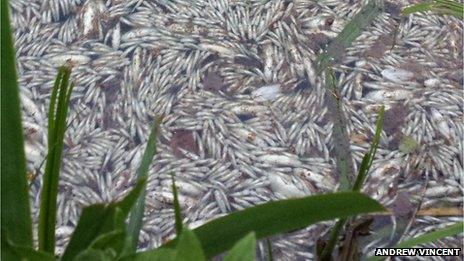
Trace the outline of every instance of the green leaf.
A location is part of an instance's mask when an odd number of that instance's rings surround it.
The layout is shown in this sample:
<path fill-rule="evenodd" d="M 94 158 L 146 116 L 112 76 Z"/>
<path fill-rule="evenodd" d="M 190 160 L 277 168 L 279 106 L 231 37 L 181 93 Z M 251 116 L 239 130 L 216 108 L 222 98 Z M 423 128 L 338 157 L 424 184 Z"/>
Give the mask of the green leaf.
<path fill-rule="evenodd" d="M 70 94 L 74 85 L 69 83 L 71 71 L 70 67 L 62 66 L 59 70 L 55 83 L 50 103 L 49 114 L 48 139 L 48 151 L 41 195 L 39 219 L 39 249 L 50 253 L 54 253 L 55 247 L 55 230 L 58 186 L 64 135 L 66 128 L 66 118 L 68 109 Z"/>
<path fill-rule="evenodd" d="M 392 248 L 408 248 L 415 247 L 419 245 L 424 244 L 431 243 L 443 238 L 460 234 L 464 232 L 464 222 L 461 222 L 454 224 L 442 229 L 424 234 L 411 239 L 406 240 L 401 242 Z M 384 258 L 386 257 L 374 256 L 367 259 L 369 261 L 374 261 L 386 259 Z"/>
<path fill-rule="evenodd" d="M 180 205 L 178 200 L 178 196 L 177 189 L 175 183 L 174 175 L 175 174 L 171 173 L 172 184 L 172 188 L 174 200 L 175 221 L 176 232 L 178 236 L 180 234 L 183 228 L 181 211 L 180 209 Z"/>
<path fill-rule="evenodd" d="M 235 242 L 254 230 L 258 239 L 303 228 L 318 222 L 328 220 L 366 213 L 385 211 L 383 207 L 374 200 L 360 193 L 352 192 L 339 192 L 341 193 L 324 194 L 295 199 L 282 200 L 263 204 L 232 213 L 228 215 L 209 222 L 193 230 L 200 241 L 207 259 L 211 258 L 231 248 Z M 167 244 L 165 247 L 171 247 L 176 244 L 177 238 Z"/>
<path fill-rule="evenodd" d="M 123 230 L 115 230 L 108 233 L 104 234 L 101 235 L 94 240 L 89 247 L 95 249 L 106 249 L 111 248 L 115 250 L 122 249 L 124 245 L 125 231 Z"/>
<path fill-rule="evenodd" d="M 447 15 L 452 15 L 458 18 L 463 19 L 463 15 L 464 11 L 463 4 L 455 1 L 445 0 L 434 0 L 436 1 L 415 4 L 404 8 L 402 12 L 403 15 L 409 15 L 413 13 L 430 11 L 438 14 Z"/>
<path fill-rule="evenodd" d="M 40 251 L 35 250 L 29 246 L 18 246 L 13 244 L 9 238 L 6 231 L 2 229 L 1 244 L 2 244 L 1 248 L 1 252 L 2 260 L 20 260 L 29 261 L 27 260 L 36 261 L 54 261 L 55 257 L 52 254 Z"/>
<path fill-rule="evenodd" d="M 325 70 L 328 67 L 332 65 L 336 62 L 341 60 L 343 56 L 345 51 L 357 37 L 361 34 L 363 30 L 369 26 L 380 13 L 382 11 L 383 1 L 375 0 L 370 0 L 345 26 L 343 29 L 336 37 L 328 46 L 325 52 L 319 56 L 316 63 L 317 65 L 317 72 L 318 74 Z"/>
<path fill-rule="evenodd" d="M 1 197 L 2 201 L 1 208 L 1 227 L 10 234 L 10 239 L 14 244 L 28 246 L 32 246 L 32 226 L 26 174 L 26 165 L 24 149 L 23 132 L 21 121 L 20 104 L 15 59 L 15 55 L 9 18 L 9 1 L 6 0 L 1 2 L 1 82 L 1 149 Z"/>
<path fill-rule="evenodd" d="M 363 158 L 357 177 L 352 189 L 353 192 L 359 192 L 371 166 L 377 150 L 380 139 L 381 132 L 383 124 L 384 114 L 384 106 L 382 105 L 380 109 L 376 124 L 376 130 L 374 136 L 373 142 L 369 151 Z M 320 260 L 324 261 L 326 260 L 330 260 L 332 255 L 333 250 L 337 242 L 341 231 L 345 225 L 346 221 L 346 218 L 341 218 L 343 219 L 338 220 L 335 226 L 332 231 L 330 238 L 327 244 L 324 248 L 320 256 Z"/>
<path fill-rule="evenodd" d="M 268 261 L 273 261 L 274 259 L 273 255 L 272 244 L 269 238 L 266 239 L 267 247 L 268 257 Z"/>
<path fill-rule="evenodd" d="M 191 260 L 199 261 L 201 260 L 205 260 L 205 257 L 199 241 L 195 234 L 191 230 L 183 229 L 179 237 L 179 240 L 176 246 L 177 254 L 174 260 L 178 261 Z"/>
<path fill-rule="evenodd" d="M 255 259 L 256 249 L 256 236 L 254 232 L 250 233 L 235 244 L 224 259 L 224 261 L 252 261 Z"/>
<path fill-rule="evenodd" d="M 145 205 L 146 187 L 143 187 L 142 192 L 131 212 L 127 229 L 128 234 L 127 243 L 129 252 L 136 252 L 137 246 L 140 230 L 142 226 L 143 217 Z M 162 118 L 158 117 L 153 125 L 141 163 L 141 164 L 137 172 L 137 179 L 147 179 L 148 175 L 148 170 L 152 162 L 153 158 L 157 151 L 156 146 L 157 137 L 158 137 L 159 128 Z"/>
<path fill-rule="evenodd" d="M 431 11 L 433 4 L 432 2 L 427 2 L 423 3 L 420 3 L 409 6 L 404 8 L 402 12 L 403 15 L 409 15 L 413 13 L 420 12 Z"/>
<path fill-rule="evenodd" d="M 116 231 L 125 230 L 125 226 L 124 221 L 133 205 L 136 201 L 138 196 L 145 185 L 146 181 L 145 179 L 139 179 L 139 180 L 134 188 L 122 201 L 109 204 L 110 205 L 97 204 L 86 207 L 83 210 L 78 223 L 69 243 L 63 255 L 62 260 L 71 260 L 80 252 L 90 247 L 94 240 L 110 232 Z"/>
<path fill-rule="evenodd" d="M 454 224 L 440 230 L 435 231 L 427 233 L 411 239 L 403 241 L 395 246 L 397 248 L 404 248 L 413 247 L 421 244 L 425 244 L 435 242 L 435 241 L 449 236 L 453 236 L 458 234 L 463 233 L 464 227 L 464 222 L 460 222 L 455 224 Z"/>
<path fill-rule="evenodd" d="M 380 141 L 380 137 L 383 125 L 384 114 L 385 108 L 383 104 L 380 109 L 376 124 L 376 128 L 374 136 L 373 142 L 369 151 L 364 157 L 361 163 L 360 169 L 356 180 L 352 190 L 357 192 L 361 190 L 362 186 L 375 157 L 376 152 Z"/>

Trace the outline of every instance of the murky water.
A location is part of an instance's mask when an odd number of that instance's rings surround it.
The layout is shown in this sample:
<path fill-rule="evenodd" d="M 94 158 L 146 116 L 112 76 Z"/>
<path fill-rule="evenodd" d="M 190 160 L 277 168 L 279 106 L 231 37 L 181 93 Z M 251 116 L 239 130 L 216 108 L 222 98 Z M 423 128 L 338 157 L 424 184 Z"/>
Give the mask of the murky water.
<path fill-rule="evenodd" d="M 28 134 L 26 148 L 30 169 L 38 168 L 46 153 L 46 121 L 50 90 L 59 65 L 70 59 L 74 65 L 73 75 L 76 85 L 71 101 L 58 202 L 57 247 L 61 252 L 77 222 L 82 207 L 97 202 L 108 202 L 122 197 L 131 186 L 142 155 L 151 125 L 156 115 L 165 115 L 160 134 L 158 152 L 150 169 L 145 221 L 139 244 L 142 249 L 156 247 L 174 235 L 174 225 L 169 172 L 174 172 L 178 181 L 184 222 L 194 227 L 226 213 L 273 200 L 334 191 L 339 187 L 335 146 L 340 141 L 351 155 L 354 174 L 372 141 L 378 110 L 383 103 L 386 109 L 384 126 L 378 152 L 364 191 L 395 212 L 395 219 L 376 217 L 373 227 L 376 232 L 366 240 L 365 254 L 377 246 L 397 241 L 403 232 L 409 237 L 461 220 L 461 215 L 441 216 L 424 216 L 414 209 L 448 208 L 462 209 L 463 124 L 462 22 L 455 18 L 420 13 L 400 20 L 400 5 L 388 3 L 385 9 L 348 49 L 335 48 L 336 63 L 333 67 L 338 86 L 345 127 L 346 141 L 334 137 L 334 107 L 327 103 L 328 92 L 315 69 L 317 57 L 361 8 L 360 1 L 171 1 L 65 1 L 11 2 L 25 125 Z M 329 222 L 273 239 L 273 246 L 277 260 L 312 260 L 314 239 L 329 228 Z M 38 194 L 41 184 L 39 178 L 30 189 L 34 215 L 37 222 Z M 443 241 L 445 247 L 460 247 L 461 236 Z M 264 260 L 264 247 L 259 245 L 259 258 Z"/>

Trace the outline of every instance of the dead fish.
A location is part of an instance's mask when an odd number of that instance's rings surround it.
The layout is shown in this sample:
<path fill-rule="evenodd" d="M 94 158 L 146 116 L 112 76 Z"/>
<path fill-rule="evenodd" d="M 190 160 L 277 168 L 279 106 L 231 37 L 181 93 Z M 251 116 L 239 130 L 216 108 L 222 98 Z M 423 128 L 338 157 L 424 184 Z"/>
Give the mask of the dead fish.
<path fill-rule="evenodd" d="M 388 68 L 390 69 L 386 69 L 382 70 L 381 75 L 386 79 L 392 81 L 396 83 L 402 83 L 412 79 L 414 77 L 414 73 L 402 69 L 392 68 Z"/>

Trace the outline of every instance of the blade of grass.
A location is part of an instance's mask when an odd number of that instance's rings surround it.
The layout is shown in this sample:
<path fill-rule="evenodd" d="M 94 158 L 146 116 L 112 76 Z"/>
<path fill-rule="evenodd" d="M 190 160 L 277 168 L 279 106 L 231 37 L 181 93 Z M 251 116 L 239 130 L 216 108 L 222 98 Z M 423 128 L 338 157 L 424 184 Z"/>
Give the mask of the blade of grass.
<path fill-rule="evenodd" d="M 364 157 L 361 163 L 360 170 L 358 174 L 357 178 L 353 187 L 353 191 L 359 192 L 367 176 L 369 170 L 372 165 L 377 149 L 379 144 L 381 132 L 383 125 L 384 116 L 385 108 L 383 104 L 380 109 L 376 124 L 376 128 L 374 136 L 373 142 L 369 151 Z"/>
<path fill-rule="evenodd" d="M 371 166 L 377 150 L 380 139 L 380 136 L 383 125 L 384 111 L 384 107 L 382 104 L 376 124 L 376 128 L 374 137 L 373 142 L 370 149 L 363 158 L 355 183 L 352 189 L 353 192 L 359 192 Z M 343 219 L 338 220 L 335 226 L 332 231 L 330 238 L 327 244 L 324 248 L 321 254 L 320 259 L 323 261 L 327 260 L 331 260 L 332 253 L 338 240 L 341 231 L 345 224 L 347 219 L 343 218 Z"/>
<path fill-rule="evenodd" d="M 338 193 L 319 195 L 296 199 L 291 199 L 272 202 L 267 203 L 235 212 L 223 217 L 219 218 L 199 227 L 194 230 L 202 245 L 207 258 L 211 258 L 229 249 L 235 242 L 254 230 L 258 239 L 303 228 L 309 225 L 322 221 L 337 218 L 342 218 L 359 214 L 386 211 L 383 207 L 374 200 L 360 193 L 350 192 L 342 192 Z M 176 239 L 164 246 L 170 248 L 176 243 Z"/>
<path fill-rule="evenodd" d="M 10 25 L 9 14 L 9 1 L 6 0 L 1 2 L 1 97 L 1 135 L 1 197 L 2 201 L 1 208 L 1 227 L 5 229 L 10 236 L 11 242 L 17 245 L 28 246 L 32 246 L 32 226 L 26 175 L 26 163 L 24 150 L 23 131 L 21 120 L 19 93 L 17 78 L 15 59 L 15 53 Z"/>
<path fill-rule="evenodd" d="M 459 234 L 464 232 L 464 225 L 463 221 L 458 223 L 454 224 L 440 230 L 435 231 L 428 233 L 422 235 L 402 242 L 395 246 L 397 248 L 405 248 L 417 246 L 417 245 L 430 243 L 442 238 Z"/>
<path fill-rule="evenodd" d="M 180 261 L 191 260 L 200 261 L 205 260 L 205 257 L 199 241 L 196 235 L 192 231 L 187 229 L 183 229 L 179 236 L 179 240 L 176 246 L 177 255 L 176 256 L 175 261 Z"/>
<path fill-rule="evenodd" d="M 435 231 L 424 234 L 408 240 L 403 241 L 393 247 L 394 248 L 409 248 L 418 246 L 418 245 L 430 243 L 443 238 L 460 234 L 464 232 L 464 222 L 460 222 L 455 224 L 454 224 L 440 230 Z M 386 257 L 374 256 L 367 259 L 369 261 L 376 261 L 385 259 Z"/>
<path fill-rule="evenodd" d="M 59 181 L 59 174 L 61 166 L 61 162 L 64 134 L 66 127 L 66 118 L 68 109 L 70 94 L 74 85 L 69 83 L 71 71 L 70 67 L 62 66 L 59 71 L 52 94 L 54 100 L 50 100 L 48 134 L 49 146 L 48 150 L 49 155 L 46 162 L 45 172 L 43 178 L 43 184 L 41 196 L 39 219 L 39 249 L 50 253 L 54 253 L 55 247 L 55 232 L 58 185 Z"/>
<path fill-rule="evenodd" d="M 97 204 L 86 207 L 83 210 L 75 230 L 71 237 L 70 241 L 62 257 L 62 260 L 72 260 L 81 252 L 89 248 L 94 240 L 101 236 L 116 230 L 126 230 L 124 221 L 141 194 L 142 190 L 146 185 L 146 178 L 140 178 L 135 186 L 123 200 L 109 204 L 110 205 Z"/>
<path fill-rule="evenodd" d="M 174 173 L 171 172 L 172 186 L 173 195 L 174 199 L 174 203 L 175 219 L 175 226 L 177 235 L 181 235 L 180 234 L 183 228 L 181 211 L 180 209 L 180 205 L 178 200 L 178 196 L 177 189 L 175 184 Z"/>
<path fill-rule="evenodd" d="M 452 15 L 461 19 L 463 19 L 463 15 L 464 9 L 462 4 L 458 2 L 446 0 L 434 0 L 436 1 L 415 4 L 404 8 L 402 12 L 403 15 L 409 15 L 413 13 L 431 11 L 440 14 L 447 14 Z"/>
<path fill-rule="evenodd" d="M 336 37 L 327 47 L 325 52 L 319 56 L 316 63 L 317 65 L 316 70 L 318 75 L 328 67 L 332 65 L 341 60 L 343 56 L 345 49 L 349 47 L 354 40 L 361 34 L 363 30 L 373 22 L 375 18 L 379 15 L 383 8 L 383 1 L 379 0 L 371 0 L 348 22 L 340 33 Z"/>
<path fill-rule="evenodd" d="M 6 230 L 5 232 L 2 227 L 1 246 L 1 254 L 2 260 L 23 260 L 46 261 L 54 261 L 55 257 L 52 254 L 44 252 L 34 250 L 31 246 L 20 246 L 13 244 L 7 235 Z"/>
<path fill-rule="evenodd" d="M 128 242 L 127 243 L 128 247 L 127 251 L 131 252 L 135 252 L 137 248 L 138 241 L 140 230 L 142 226 L 143 217 L 145 205 L 146 185 L 142 190 L 141 194 L 135 205 L 134 205 L 130 214 L 129 221 L 127 228 L 128 237 L 127 238 Z M 157 151 L 156 143 L 158 135 L 159 129 L 162 119 L 161 117 L 157 117 L 154 124 L 153 124 L 152 128 L 140 166 L 137 172 L 137 179 L 147 179 L 148 175 L 148 170 L 152 162 L 153 158 Z"/>
<path fill-rule="evenodd" d="M 268 261 L 274 261 L 272 246 L 272 244 L 270 240 L 269 239 L 269 238 L 266 239 L 268 254 Z"/>
<path fill-rule="evenodd" d="M 251 261 L 255 260 L 256 250 L 256 237 L 254 232 L 251 232 L 235 244 L 224 259 L 224 261 Z"/>
<path fill-rule="evenodd" d="M 350 189 L 354 179 L 354 170 L 348 135 L 346 128 L 347 123 L 342 110 L 342 105 L 340 99 L 340 94 L 336 84 L 336 78 L 331 67 L 328 67 L 326 71 L 326 86 L 330 91 L 325 93 L 325 98 L 330 115 L 334 124 L 332 132 L 334 143 L 334 150 L 336 153 L 336 170 L 340 185 L 340 191 L 346 191 Z"/>

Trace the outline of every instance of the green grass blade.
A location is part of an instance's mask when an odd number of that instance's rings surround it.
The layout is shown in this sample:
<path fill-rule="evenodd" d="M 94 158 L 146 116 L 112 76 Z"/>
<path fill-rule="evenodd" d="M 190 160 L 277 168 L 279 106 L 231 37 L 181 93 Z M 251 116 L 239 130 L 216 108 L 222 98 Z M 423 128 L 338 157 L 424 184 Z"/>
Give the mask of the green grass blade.
<path fill-rule="evenodd" d="M 224 261 L 251 261 L 255 260 L 256 250 L 256 236 L 254 232 L 251 232 L 235 244 L 224 259 Z"/>
<path fill-rule="evenodd" d="M 19 260 L 50 261 L 54 261 L 55 257 L 52 254 L 44 252 L 34 250 L 31 246 L 18 246 L 12 243 L 6 234 L 5 229 L 4 231 L 2 227 L 1 246 L 1 254 L 2 260 Z"/>
<path fill-rule="evenodd" d="M 406 240 L 401 242 L 392 248 L 407 248 L 416 247 L 419 245 L 424 244 L 431 243 L 443 238 L 460 234 L 464 232 L 464 222 L 460 222 L 455 224 L 454 224 L 440 230 L 435 231 L 424 234 L 411 239 Z M 373 256 L 367 259 L 369 261 L 376 261 L 385 259 L 385 257 Z"/>
<path fill-rule="evenodd" d="M 402 12 L 403 15 L 409 15 L 413 13 L 420 12 L 431 11 L 433 4 L 432 2 L 428 2 L 424 3 L 420 3 L 410 6 L 404 8 Z"/>
<path fill-rule="evenodd" d="M 404 8 L 402 12 L 403 15 L 409 15 L 413 13 L 431 11 L 440 14 L 445 14 L 452 15 L 461 19 L 463 19 L 463 15 L 464 11 L 463 4 L 454 1 L 444 0 L 434 0 L 436 1 L 415 4 Z"/>
<path fill-rule="evenodd" d="M 181 235 L 180 234 L 183 228 L 181 211 L 180 206 L 178 199 L 178 194 L 177 189 L 175 184 L 174 175 L 175 174 L 171 173 L 172 184 L 172 188 L 174 200 L 175 221 L 175 226 L 177 235 Z"/>
<path fill-rule="evenodd" d="M 464 223 L 462 222 L 458 222 L 460 223 L 457 223 L 437 231 L 430 232 L 411 239 L 403 241 L 395 246 L 397 248 L 403 248 L 414 247 L 418 245 L 423 244 L 431 243 L 442 238 L 459 234 L 464 232 Z"/>
<path fill-rule="evenodd" d="M 69 80 L 71 72 L 69 67 L 61 66 L 54 87 L 57 89 L 52 90 L 52 95 L 54 99 L 50 101 L 49 116 L 53 119 L 49 119 L 48 134 L 48 139 L 50 143 L 48 145 L 48 155 L 46 163 L 41 196 L 39 219 L 39 249 L 50 253 L 54 253 L 55 245 L 56 203 L 58 191 L 59 176 L 61 165 L 61 158 L 63 145 L 64 133 L 66 129 L 66 118 L 68 109 L 70 92 L 72 91 L 72 85 L 69 87 Z"/>
<path fill-rule="evenodd" d="M 336 78 L 332 69 L 333 68 L 329 66 L 326 71 L 326 75 L 325 84 L 330 92 L 326 92 L 325 97 L 326 102 L 329 112 L 329 114 L 334 124 L 333 127 L 332 132 L 334 147 L 336 162 L 336 170 L 340 185 L 340 191 L 346 191 L 350 190 L 355 178 L 354 175 L 354 167 L 350 147 L 348 134 L 346 128 L 347 123 L 342 110 L 342 105 L 340 99 L 340 94 L 337 87 Z"/>
<path fill-rule="evenodd" d="M 17 245 L 32 246 L 32 226 L 26 174 L 26 165 L 24 149 L 23 132 L 21 121 L 20 104 L 15 59 L 15 53 L 9 19 L 9 1 L 4 0 L 1 4 L 1 84 L 1 135 L 1 197 L 3 204 L 1 204 L 1 227 L 5 229 L 10 236 L 11 242 Z"/>
<path fill-rule="evenodd" d="M 205 257 L 199 241 L 195 234 L 191 230 L 183 229 L 179 237 L 178 243 L 176 247 L 177 254 L 174 260 L 176 261 L 193 260 L 198 261 L 205 260 Z"/>
<path fill-rule="evenodd" d="M 380 137 L 383 125 L 385 107 L 382 105 L 380 109 L 376 124 L 376 128 L 374 136 L 373 142 L 369 151 L 364 157 L 361 163 L 360 169 L 357 178 L 353 187 L 353 191 L 360 191 L 366 177 L 375 157 L 376 152 L 380 141 Z"/>
<path fill-rule="evenodd" d="M 318 57 L 316 70 L 318 75 L 328 67 L 341 60 L 343 56 L 345 49 L 349 47 L 354 40 L 361 34 L 363 30 L 373 22 L 375 18 L 379 15 L 383 8 L 383 1 L 377 0 L 371 0 L 356 14 L 337 36 L 328 46 L 326 50 L 323 54 Z"/>
<path fill-rule="evenodd" d="M 332 253 L 335 247 L 339 237 L 340 233 L 344 226 L 347 220 L 346 218 L 341 218 L 343 219 L 338 220 L 333 229 L 331 235 L 327 244 L 324 248 L 321 254 L 320 259 L 322 261 L 328 261 L 332 260 Z"/>
<path fill-rule="evenodd" d="M 254 230 L 258 239 L 303 228 L 317 222 L 366 213 L 385 211 L 383 207 L 374 200 L 360 193 L 350 192 L 341 192 L 339 193 L 327 194 L 311 196 L 297 199 L 291 199 L 272 202 L 267 203 L 229 214 L 229 215 L 219 218 L 199 227 L 194 230 L 202 245 L 207 258 L 211 258 L 229 249 L 236 242 Z M 175 245 L 176 239 L 167 244 L 166 248 Z"/>
<path fill-rule="evenodd" d="M 2 147 L 2 198 L 4 202 L 8 202 L 8 204 L 2 204 L 2 228 L 5 228 L 10 235 L 12 242 L 18 244 L 32 246 L 32 229 L 31 225 L 29 204 L 27 191 L 26 172 L 23 142 L 19 96 L 19 88 L 17 82 L 15 55 L 9 19 L 9 8 L 8 1 L 2 1 L 2 25 L 1 33 L 2 53 L 1 62 L 2 68 L 1 72 L 2 90 L 1 106 L 3 114 L 1 119 L 2 125 L 1 129 L 3 134 L 1 143 Z M 23 187 L 26 182 L 26 188 Z"/>
<path fill-rule="evenodd" d="M 141 194 L 136 203 L 133 207 L 130 215 L 129 222 L 127 227 L 128 237 L 127 239 L 128 249 L 129 252 L 135 252 L 137 248 L 138 241 L 140 230 L 142 226 L 143 217 L 145 205 L 146 186 L 144 187 Z M 153 158 L 157 151 L 156 141 L 158 136 L 159 128 L 162 118 L 158 117 L 153 125 L 147 144 L 145 151 L 142 158 L 141 164 L 137 172 L 137 179 L 147 179 L 148 174 L 148 170 L 152 162 Z"/>
<path fill-rule="evenodd" d="M 266 239 L 267 247 L 268 257 L 268 261 L 274 261 L 272 246 L 272 244 L 270 240 L 269 239 L 269 238 Z"/>
<path fill-rule="evenodd" d="M 377 150 L 380 139 L 381 132 L 383 124 L 384 114 L 384 106 L 382 105 L 377 119 L 375 132 L 373 142 L 369 151 L 363 158 L 357 177 L 352 189 L 353 192 L 359 192 L 371 166 Z M 331 256 L 339 237 L 339 235 L 347 220 L 345 219 L 340 219 L 336 224 L 332 231 L 331 236 L 326 246 L 323 250 L 321 254 L 321 260 L 323 261 L 331 259 Z"/>
<path fill-rule="evenodd" d="M 81 252 L 89 248 L 94 241 L 101 236 L 114 231 L 126 230 L 124 222 L 132 207 L 136 202 L 146 184 L 146 179 L 143 178 L 138 180 L 137 184 L 135 186 L 123 200 L 108 205 L 98 204 L 92 205 L 84 208 L 78 222 L 77 226 L 63 255 L 61 260 L 72 260 Z"/>

